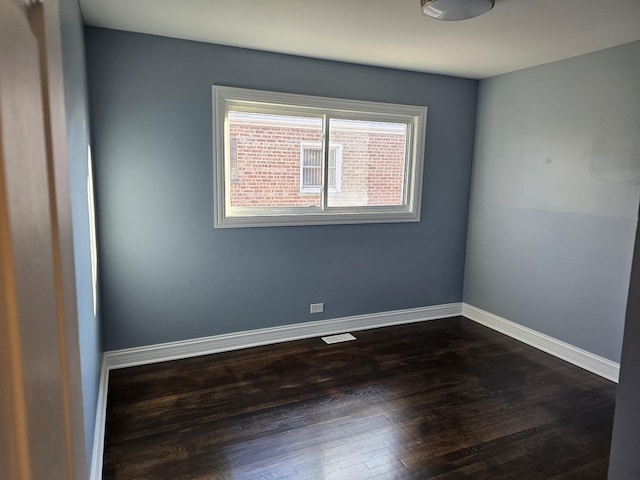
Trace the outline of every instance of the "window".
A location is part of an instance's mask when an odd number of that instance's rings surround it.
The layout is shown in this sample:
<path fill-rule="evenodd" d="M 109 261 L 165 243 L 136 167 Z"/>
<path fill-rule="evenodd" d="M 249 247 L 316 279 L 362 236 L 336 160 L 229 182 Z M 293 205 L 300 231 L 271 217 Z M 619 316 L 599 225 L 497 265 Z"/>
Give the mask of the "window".
<path fill-rule="evenodd" d="M 322 144 L 315 145 L 301 144 L 300 164 L 300 191 L 304 193 L 320 193 L 322 185 L 322 171 L 323 153 Z M 341 177 L 342 151 L 341 147 L 332 145 L 329 149 L 328 170 L 328 187 L 330 193 L 340 193 Z"/>
<path fill-rule="evenodd" d="M 403 222 L 419 221 L 426 114 L 426 107 L 388 104 L 289 94 L 213 86 L 215 184 L 214 223 L 215 228 L 325 224 Z"/>

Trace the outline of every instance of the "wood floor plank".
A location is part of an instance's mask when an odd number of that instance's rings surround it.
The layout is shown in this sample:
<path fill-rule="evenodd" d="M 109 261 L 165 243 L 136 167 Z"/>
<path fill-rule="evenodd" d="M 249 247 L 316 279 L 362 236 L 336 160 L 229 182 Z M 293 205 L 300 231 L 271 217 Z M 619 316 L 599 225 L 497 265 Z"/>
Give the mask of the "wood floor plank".
<path fill-rule="evenodd" d="M 615 397 L 615 384 L 460 317 L 358 332 L 356 341 L 327 345 L 317 338 L 112 371 L 109 385 L 104 462 L 104 480 L 161 479 L 377 479 L 606 479 Z"/>

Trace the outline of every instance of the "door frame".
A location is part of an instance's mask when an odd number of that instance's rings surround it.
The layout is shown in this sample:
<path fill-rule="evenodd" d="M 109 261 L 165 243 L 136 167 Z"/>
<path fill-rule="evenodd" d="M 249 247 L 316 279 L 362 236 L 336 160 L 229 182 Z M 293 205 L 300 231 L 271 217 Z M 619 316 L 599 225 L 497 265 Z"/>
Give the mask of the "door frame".
<path fill-rule="evenodd" d="M 59 5 L 57 0 L 48 0 L 43 4 L 28 0 L 0 0 L 0 424 L 0 477 L 15 479 L 83 479 L 88 477 L 83 422 L 82 396 L 72 232 L 60 31 Z"/>

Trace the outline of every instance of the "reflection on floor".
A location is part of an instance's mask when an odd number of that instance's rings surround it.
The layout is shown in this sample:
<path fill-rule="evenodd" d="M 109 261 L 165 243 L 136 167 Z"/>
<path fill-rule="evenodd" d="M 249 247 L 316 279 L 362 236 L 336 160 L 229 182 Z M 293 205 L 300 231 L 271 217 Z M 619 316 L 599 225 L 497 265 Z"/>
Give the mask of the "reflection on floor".
<path fill-rule="evenodd" d="M 104 470 L 104 479 L 352 479 L 555 479 L 605 479 L 614 409 L 615 384 L 460 317 L 354 333 L 357 341 L 327 345 L 318 338 L 112 371 L 109 389 Z"/>

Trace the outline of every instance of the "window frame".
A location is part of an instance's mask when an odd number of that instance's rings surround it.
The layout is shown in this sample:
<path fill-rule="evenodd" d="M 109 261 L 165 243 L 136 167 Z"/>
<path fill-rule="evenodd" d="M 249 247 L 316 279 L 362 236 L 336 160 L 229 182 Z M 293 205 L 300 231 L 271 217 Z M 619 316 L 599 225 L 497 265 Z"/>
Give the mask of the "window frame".
<path fill-rule="evenodd" d="M 304 95 L 212 85 L 213 124 L 214 198 L 214 228 L 232 228 L 307 225 L 416 222 L 420 221 L 423 170 L 425 146 L 427 107 Z M 304 116 L 323 119 L 324 136 L 323 143 L 323 182 L 320 207 L 230 207 L 229 155 L 230 147 L 227 116 L 230 109 L 236 111 Z M 333 207 L 326 206 L 329 190 L 325 186 L 328 174 L 325 167 L 328 157 L 326 150 L 330 148 L 328 135 L 330 119 L 398 123 L 407 124 L 405 152 L 404 205 Z"/>

